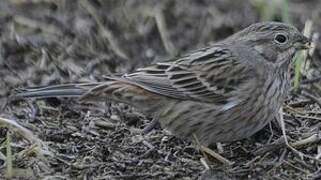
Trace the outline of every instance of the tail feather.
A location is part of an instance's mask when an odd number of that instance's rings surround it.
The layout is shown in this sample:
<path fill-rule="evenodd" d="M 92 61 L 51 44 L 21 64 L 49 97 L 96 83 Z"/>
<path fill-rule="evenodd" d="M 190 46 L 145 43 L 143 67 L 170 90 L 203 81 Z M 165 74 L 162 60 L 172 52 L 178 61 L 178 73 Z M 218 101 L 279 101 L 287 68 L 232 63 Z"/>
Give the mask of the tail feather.
<path fill-rule="evenodd" d="M 81 84 L 71 84 L 57 85 L 42 87 L 35 87 L 24 89 L 19 89 L 17 94 L 14 95 L 14 98 L 18 99 L 25 98 L 40 98 L 61 97 L 79 97 L 81 96 L 89 90 L 93 88 L 99 84 L 97 83 L 85 83 Z"/>
<path fill-rule="evenodd" d="M 18 91 L 15 95 L 11 96 L 11 100 L 20 100 L 26 98 L 38 98 L 63 97 L 78 97 L 78 100 L 82 102 L 100 102 L 104 101 L 109 100 L 116 102 L 126 103 L 139 108 L 143 111 L 149 114 L 151 113 L 161 105 L 163 104 L 163 97 L 159 96 L 156 94 L 147 91 L 140 87 L 130 83 L 124 81 L 111 79 L 106 81 L 100 82 L 90 83 L 70 84 L 58 85 L 42 87 L 36 87 L 18 90 Z"/>

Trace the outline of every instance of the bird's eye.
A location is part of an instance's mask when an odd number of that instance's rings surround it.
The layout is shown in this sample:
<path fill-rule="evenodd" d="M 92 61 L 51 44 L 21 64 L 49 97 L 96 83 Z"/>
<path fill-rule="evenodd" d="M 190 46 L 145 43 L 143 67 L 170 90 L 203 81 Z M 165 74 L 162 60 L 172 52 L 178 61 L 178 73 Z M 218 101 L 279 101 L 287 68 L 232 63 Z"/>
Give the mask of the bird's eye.
<path fill-rule="evenodd" d="M 285 34 L 276 34 L 274 40 L 276 43 L 281 44 L 285 44 L 287 42 L 288 38 Z"/>

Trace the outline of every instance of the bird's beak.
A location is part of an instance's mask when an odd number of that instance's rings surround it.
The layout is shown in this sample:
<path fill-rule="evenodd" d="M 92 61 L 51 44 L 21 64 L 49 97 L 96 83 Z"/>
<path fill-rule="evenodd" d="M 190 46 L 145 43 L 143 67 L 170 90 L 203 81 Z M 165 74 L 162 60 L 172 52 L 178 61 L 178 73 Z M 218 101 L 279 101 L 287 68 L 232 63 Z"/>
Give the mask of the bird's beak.
<path fill-rule="evenodd" d="M 311 47 L 310 43 L 306 43 L 304 44 L 300 42 L 298 42 L 294 44 L 294 47 L 298 50 L 304 50 L 312 48 Z"/>
<path fill-rule="evenodd" d="M 311 47 L 311 42 L 307 37 L 303 36 L 300 40 L 295 43 L 294 46 L 297 50 L 303 50 L 310 49 Z"/>

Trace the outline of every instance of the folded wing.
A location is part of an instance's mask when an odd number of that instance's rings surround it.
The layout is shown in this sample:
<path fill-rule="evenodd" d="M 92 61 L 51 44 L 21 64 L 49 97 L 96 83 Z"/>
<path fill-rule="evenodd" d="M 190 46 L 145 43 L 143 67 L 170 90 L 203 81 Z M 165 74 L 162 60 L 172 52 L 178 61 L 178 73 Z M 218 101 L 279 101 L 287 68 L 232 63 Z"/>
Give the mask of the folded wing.
<path fill-rule="evenodd" d="M 226 48 L 222 45 L 216 45 L 216 46 L 205 48 L 199 51 L 186 55 L 175 61 L 164 62 L 155 64 L 155 65 L 140 69 L 136 72 L 131 74 L 126 74 L 121 78 L 128 82 L 132 83 L 152 92 L 173 98 L 186 100 L 190 100 L 206 102 L 218 104 L 223 104 L 227 103 L 228 99 L 237 93 L 238 89 L 243 87 L 247 83 L 253 83 L 249 81 L 255 76 L 255 71 L 239 60 Z"/>

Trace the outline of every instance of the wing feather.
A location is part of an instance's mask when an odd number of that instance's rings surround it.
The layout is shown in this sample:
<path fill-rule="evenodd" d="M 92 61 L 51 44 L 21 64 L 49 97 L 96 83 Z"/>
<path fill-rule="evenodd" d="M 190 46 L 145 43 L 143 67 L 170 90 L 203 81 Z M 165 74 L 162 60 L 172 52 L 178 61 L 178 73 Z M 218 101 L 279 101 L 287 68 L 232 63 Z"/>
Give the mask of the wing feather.
<path fill-rule="evenodd" d="M 139 69 L 137 72 L 125 75 L 122 78 L 128 82 L 135 84 L 149 91 L 173 98 L 180 99 L 191 99 L 195 101 L 210 102 L 219 104 L 226 103 L 231 96 L 239 89 L 242 84 L 247 83 L 251 79 L 250 75 L 253 74 L 253 70 L 247 67 L 245 63 L 237 59 L 228 48 L 224 48 L 224 45 L 217 45 L 200 50 L 185 56 L 175 61 L 162 62 L 148 67 Z"/>

